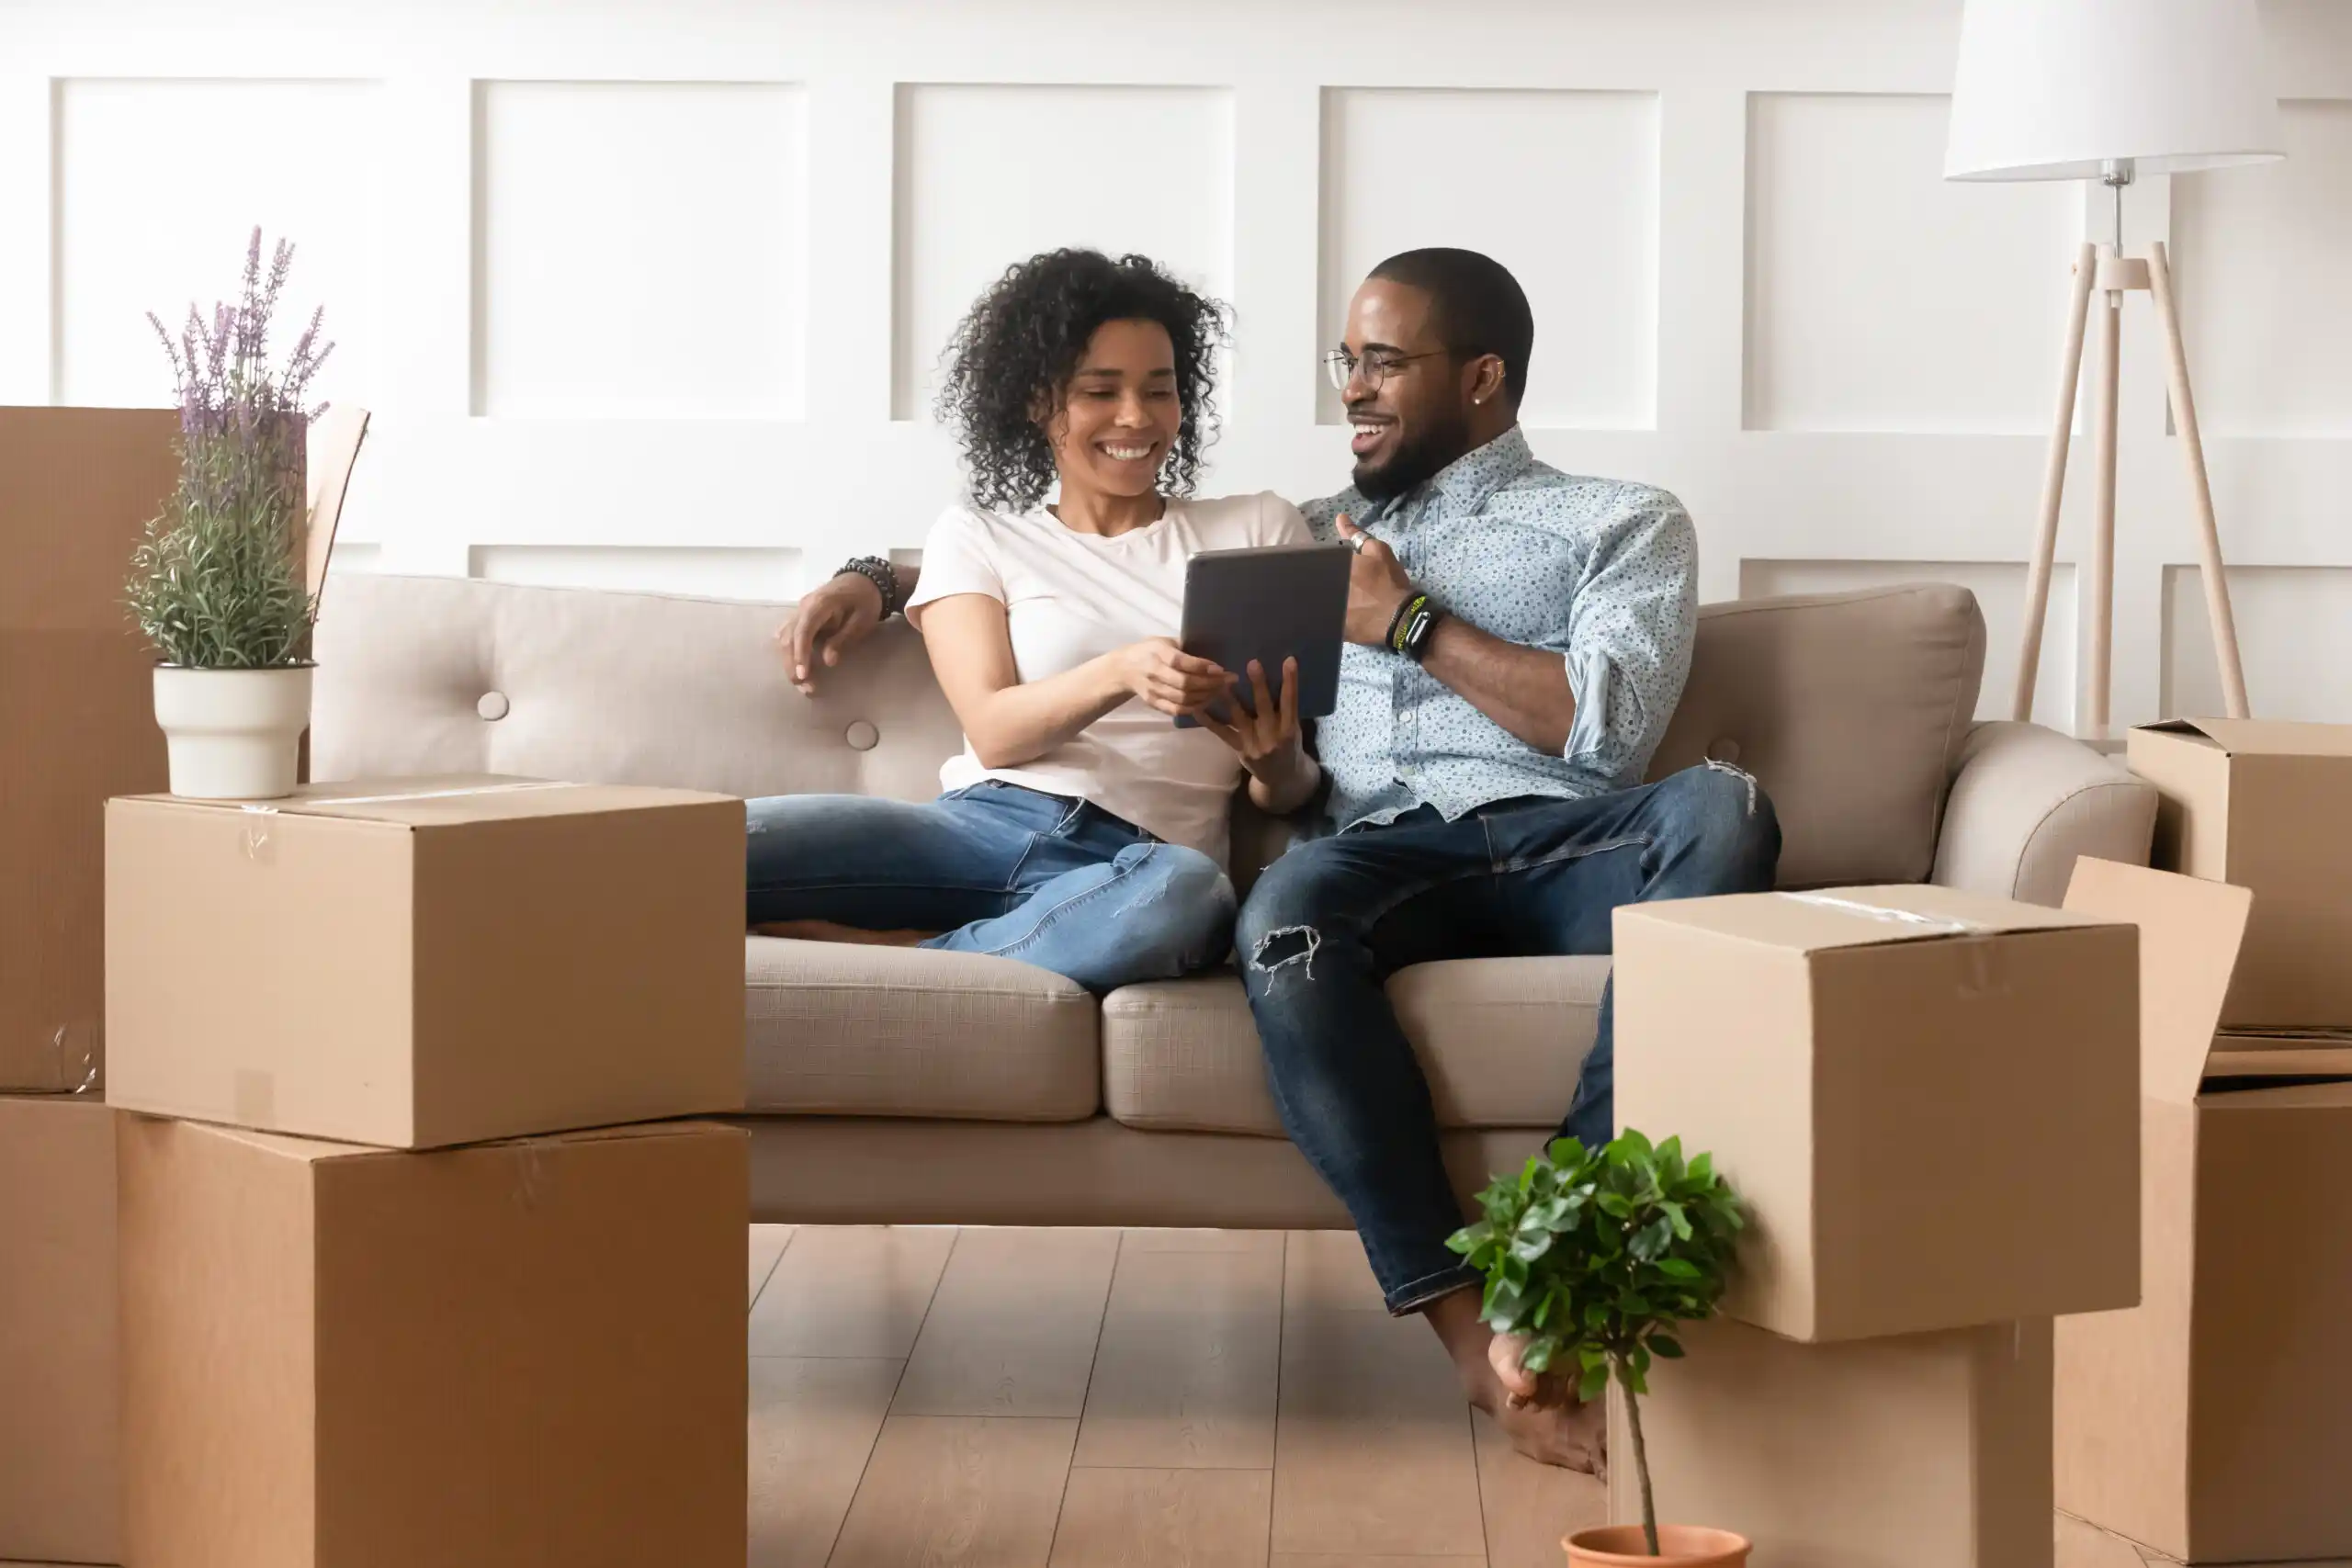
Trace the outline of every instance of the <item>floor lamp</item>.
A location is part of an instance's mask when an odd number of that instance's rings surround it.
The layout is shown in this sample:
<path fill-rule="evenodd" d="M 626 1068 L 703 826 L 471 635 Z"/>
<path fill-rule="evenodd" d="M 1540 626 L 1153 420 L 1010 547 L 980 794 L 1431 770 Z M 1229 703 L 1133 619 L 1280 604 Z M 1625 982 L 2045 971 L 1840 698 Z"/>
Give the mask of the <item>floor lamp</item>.
<path fill-rule="evenodd" d="M 2121 190 L 2140 175 L 2169 175 L 2282 158 L 2278 113 L 2256 0 L 1966 0 L 1952 100 L 1945 178 L 1973 181 L 2097 179 L 2114 193 L 2114 243 L 2082 245 L 2074 265 L 2072 303 L 2028 595 L 2013 716 L 2030 718 L 2086 333 L 2095 292 L 2103 297 L 2094 322 L 2091 429 L 2095 449 L 2086 736 L 2105 739 L 2109 722 L 2120 309 L 2126 293 L 2143 290 L 2153 296 L 2165 354 L 2169 400 L 2190 487 L 2209 618 L 2229 716 L 2247 716 L 2246 693 L 2165 244 L 2156 243 L 2145 259 L 2122 254 Z"/>

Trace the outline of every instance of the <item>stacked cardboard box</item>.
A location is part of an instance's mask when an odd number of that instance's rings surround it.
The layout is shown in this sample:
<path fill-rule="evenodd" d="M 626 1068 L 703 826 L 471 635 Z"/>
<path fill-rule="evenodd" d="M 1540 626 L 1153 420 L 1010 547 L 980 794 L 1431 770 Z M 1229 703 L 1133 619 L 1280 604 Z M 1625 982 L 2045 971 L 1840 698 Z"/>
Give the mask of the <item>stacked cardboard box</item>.
<path fill-rule="evenodd" d="M 112 1563 L 120 1558 L 116 1522 L 114 1118 L 101 1100 L 103 808 L 109 795 L 164 787 L 165 752 L 152 716 L 152 662 L 123 607 L 129 561 L 145 522 L 159 512 L 176 478 L 175 416 L 167 411 L 0 408 L 0 1559 Z"/>
<path fill-rule="evenodd" d="M 87 1096 L 0 1097 L 0 1560 L 110 1563 L 121 1561 L 118 1526 L 117 1393 L 116 1112 Z"/>
<path fill-rule="evenodd" d="M 175 416 L 166 411 L 0 408 L 0 1092 L 53 1093 L 94 1090 L 101 1080 L 103 803 L 112 795 L 164 787 L 164 748 L 152 711 L 153 656 L 141 642 L 124 607 L 129 562 L 146 522 L 159 512 L 176 480 Z"/>
<path fill-rule="evenodd" d="M 2139 1308 L 2065 1321 L 2057 1335 L 2056 1489 L 2059 1506 L 2191 1563 L 2352 1555 L 2352 1492 L 2344 1483 L 2352 1440 L 2352 1357 L 2343 1327 L 2352 1316 L 2352 1213 L 2341 1197 L 2352 1162 L 2352 727 L 2200 720 L 2135 730 L 2130 761 L 2162 791 L 2155 872 L 2082 862 L 2068 905 L 2139 922 L 2144 944 L 2143 1067 L 2144 1281 Z"/>
<path fill-rule="evenodd" d="M 1615 914 L 1618 1123 L 1708 1153 L 1746 1202 L 1751 1225 L 1721 1321 L 1692 1327 L 1688 1359 L 1655 1368 L 1643 1418 L 1662 1515 L 1748 1535 L 1758 1568 L 2042 1568 L 2051 1563 L 2052 1318 L 2131 1304 L 2139 1292 L 2136 934 L 2128 922 L 1915 886 L 1705 899 L 1620 908 Z M 1623 1521 L 1640 1517 L 1621 1403 L 1612 1437 L 1612 1512 Z"/>
<path fill-rule="evenodd" d="M 741 1109 L 741 802 L 682 792 L 458 777 L 315 786 L 262 809 L 145 795 L 107 807 L 107 983 L 112 1085 L 124 1113 L 119 1133 L 122 1544 L 139 1568 L 432 1562 L 463 1568 L 633 1562 L 738 1567 L 744 1554 L 744 1361 L 739 1270 L 748 1201 L 748 1142 L 738 1130 L 673 1118 Z"/>

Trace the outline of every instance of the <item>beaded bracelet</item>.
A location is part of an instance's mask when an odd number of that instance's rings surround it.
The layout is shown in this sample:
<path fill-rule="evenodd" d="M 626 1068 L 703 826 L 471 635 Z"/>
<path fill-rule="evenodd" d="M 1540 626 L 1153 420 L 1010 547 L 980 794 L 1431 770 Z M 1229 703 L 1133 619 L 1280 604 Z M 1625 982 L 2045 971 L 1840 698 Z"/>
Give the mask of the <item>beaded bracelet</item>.
<path fill-rule="evenodd" d="M 835 576 L 853 574 L 864 577 L 876 585 L 881 595 L 883 618 L 887 619 L 903 607 L 903 599 L 893 565 L 885 558 L 866 557 L 850 559 L 836 572 Z"/>

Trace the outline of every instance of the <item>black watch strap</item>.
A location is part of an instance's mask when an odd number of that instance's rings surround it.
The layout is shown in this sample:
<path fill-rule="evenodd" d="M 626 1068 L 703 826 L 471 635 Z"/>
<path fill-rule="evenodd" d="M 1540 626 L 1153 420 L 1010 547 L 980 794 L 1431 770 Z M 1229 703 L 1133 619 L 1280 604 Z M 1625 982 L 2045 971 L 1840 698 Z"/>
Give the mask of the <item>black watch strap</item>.
<path fill-rule="evenodd" d="M 1394 651 L 1418 663 L 1424 659 L 1434 627 L 1444 613 L 1427 593 L 1416 592 L 1401 604 L 1393 618 L 1387 641 Z"/>

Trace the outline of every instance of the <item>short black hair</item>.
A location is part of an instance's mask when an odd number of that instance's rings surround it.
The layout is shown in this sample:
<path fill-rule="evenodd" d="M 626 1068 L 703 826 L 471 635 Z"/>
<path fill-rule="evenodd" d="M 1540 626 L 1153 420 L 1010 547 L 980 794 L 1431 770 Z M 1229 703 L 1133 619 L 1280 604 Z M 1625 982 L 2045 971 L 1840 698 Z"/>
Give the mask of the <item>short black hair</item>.
<path fill-rule="evenodd" d="M 1532 310 L 1521 288 L 1507 267 L 1482 253 L 1453 247 L 1428 247 L 1400 253 L 1377 265 L 1369 276 L 1420 289 L 1432 299 L 1432 328 L 1460 359 L 1492 354 L 1503 360 L 1506 396 L 1514 411 L 1521 404 L 1526 387 L 1533 334 Z"/>
<path fill-rule="evenodd" d="M 972 498 L 980 504 L 1023 510 L 1041 502 L 1057 477 L 1052 450 L 1035 418 L 1040 402 L 1057 405 L 1095 333 L 1111 321 L 1148 321 L 1162 326 L 1171 341 L 1181 424 L 1159 479 L 1170 494 L 1189 495 L 1196 483 L 1204 448 L 1217 434 L 1214 402 L 1216 350 L 1227 338 L 1227 307 L 1189 288 L 1148 257 L 1135 254 L 1114 259 L 1093 249 L 1059 249 L 1012 265 L 977 301 L 947 345 L 944 379 L 936 403 L 941 421 L 956 428 Z"/>

